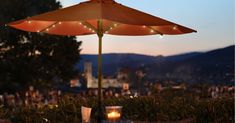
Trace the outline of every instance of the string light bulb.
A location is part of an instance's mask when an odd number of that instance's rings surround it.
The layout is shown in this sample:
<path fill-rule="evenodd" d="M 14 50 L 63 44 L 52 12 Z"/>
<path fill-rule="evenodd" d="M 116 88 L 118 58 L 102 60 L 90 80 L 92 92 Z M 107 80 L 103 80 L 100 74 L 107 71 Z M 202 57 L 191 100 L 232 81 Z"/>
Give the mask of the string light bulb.
<path fill-rule="evenodd" d="M 146 28 L 145 24 L 144 26 L 141 27 Z"/>
<path fill-rule="evenodd" d="M 175 26 L 174 25 L 173 30 L 176 30 L 177 28 L 177 26 Z"/>
<path fill-rule="evenodd" d="M 149 31 L 152 33 L 154 33 L 154 30 L 152 29 Z"/>
<path fill-rule="evenodd" d="M 59 22 L 59 25 L 63 24 L 61 23 L 63 22 Z"/>

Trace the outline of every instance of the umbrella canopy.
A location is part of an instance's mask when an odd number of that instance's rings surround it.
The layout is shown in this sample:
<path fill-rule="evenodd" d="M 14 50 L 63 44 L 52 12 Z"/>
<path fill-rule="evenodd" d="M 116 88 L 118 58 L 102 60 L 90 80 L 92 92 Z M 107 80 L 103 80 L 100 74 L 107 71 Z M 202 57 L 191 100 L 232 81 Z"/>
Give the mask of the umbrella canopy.
<path fill-rule="evenodd" d="M 99 38 L 99 46 L 98 69 L 98 113 L 99 111 L 98 123 L 100 123 L 102 114 L 101 106 L 102 94 L 101 90 L 102 84 L 102 56 L 101 58 L 102 50 L 102 40 L 103 34 L 120 35 L 134 36 L 151 35 L 158 34 L 162 35 L 165 34 L 172 35 L 183 34 L 187 33 L 196 32 L 195 30 L 177 24 L 145 13 L 125 6 L 115 2 L 114 0 L 91 0 L 69 7 L 53 11 L 43 14 L 31 17 L 8 24 L 10 26 L 22 30 L 32 32 L 41 32 L 50 34 L 71 36 L 97 34 Z"/>
<path fill-rule="evenodd" d="M 96 34 L 98 31 L 97 19 L 98 20 L 102 19 L 102 29 L 103 33 L 115 35 L 124 35 L 135 36 L 142 35 L 167 34 L 172 35 L 196 32 L 195 30 L 191 29 L 169 21 L 159 18 L 125 6 L 118 3 L 112 0 L 90 0 L 92 1 L 83 2 L 79 4 L 73 6 L 39 15 L 31 17 L 18 21 L 8 24 L 12 27 L 26 31 L 33 32 L 42 32 L 51 34 L 62 35 L 67 35 L 71 36 L 82 35 Z"/>

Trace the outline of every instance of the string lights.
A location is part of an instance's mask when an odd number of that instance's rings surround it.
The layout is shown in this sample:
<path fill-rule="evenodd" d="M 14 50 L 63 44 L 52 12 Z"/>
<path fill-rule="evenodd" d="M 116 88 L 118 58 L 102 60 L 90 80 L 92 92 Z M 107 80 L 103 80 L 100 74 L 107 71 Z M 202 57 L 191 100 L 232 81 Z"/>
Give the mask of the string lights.
<path fill-rule="evenodd" d="M 97 30 L 93 29 L 95 27 L 91 27 L 93 26 L 88 24 L 87 26 L 85 23 L 79 21 L 79 22 L 76 23 L 80 25 L 83 27 L 83 28 L 89 30 L 90 32 L 95 33 L 96 31 Z M 57 24 L 61 25 L 62 23 L 63 22 L 58 22 L 50 26 L 45 29 L 40 31 L 41 30 L 37 30 L 38 34 L 40 32 L 46 31 L 46 32 L 50 31 L 51 28 L 55 28 Z M 109 30 L 114 29 L 112 28 L 117 27 L 117 24 L 114 24 L 113 27 L 110 27 Z M 108 33 L 108 30 L 105 32 Z"/>
<path fill-rule="evenodd" d="M 63 23 L 61 22 L 55 22 L 55 23 L 51 25 L 46 28 L 41 30 L 37 30 L 38 33 L 45 31 L 47 32 L 50 31 L 51 28 L 55 28 L 57 24 L 61 25 Z"/>
<path fill-rule="evenodd" d="M 95 32 L 95 29 L 93 29 L 94 27 L 93 26 L 82 22 L 78 22 L 79 25 L 82 25 L 84 29 L 87 29 L 93 33 Z"/>
<path fill-rule="evenodd" d="M 92 28 L 95 28 L 89 25 L 86 25 L 86 24 L 82 22 L 78 22 L 78 24 L 82 26 L 83 28 L 88 30 L 93 33 L 97 32 L 96 31 L 95 29 Z M 51 28 L 55 28 L 57 25 L 57 24 L 61 25 L 62 23 L 63 22 L 59 22 L 55 23 L 52 25 L 42 30 L 37 30 L 36 32 L 40 33 L 41 32 L 46 31 L 46 32 L 50 31 Z M 118 25 L 116 24 L 112 25 L 115 27 Z M 28 21 L 26 21 L 29 23 L 32 23 Z M 113 27 L 109 28 L 112 29 L 113 29 Z M 109 32 L 107 31 L 106 31 L 107 33 Z"/>
<path fill-rule="evenodd" d="M 151 34 L 160 34 L 161 35 L 160 38 L 164 38 L 162 36 L 164 35 L 159 31 L 153 27 L 144 25 L 141 27 L 144 28 L 148 29 Z"/>
<path fill-rule="evenodd" d="M 119 24 L 115 23 L 110 26 L 108 28 L 105 32 L 106 34 L 110 32 L 108 31 L 110 31 L 117 27 L 118 25 Z"/>

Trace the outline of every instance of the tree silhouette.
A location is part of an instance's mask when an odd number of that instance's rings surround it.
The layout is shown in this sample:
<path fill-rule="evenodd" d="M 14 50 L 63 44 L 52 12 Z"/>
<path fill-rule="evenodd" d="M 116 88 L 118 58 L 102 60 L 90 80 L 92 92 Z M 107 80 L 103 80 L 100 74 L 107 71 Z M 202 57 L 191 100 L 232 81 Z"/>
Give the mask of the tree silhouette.
<path fill-rule="evenodd" d="M 7 0 L 1 1 L 0 8 L 0 90 L 12 90 L 29 85 L 35 85 L 45 87 L 45 85 L 50 86 L 54 82 L 66 82 L 78 72 L 74 68 L 75 63 L 79 60 L 80 52 L 80 48 L 81 42 L 76 41 L 76 37 L 62 36 L 58 36 L 45 34 L 33 33 L 21 31 L 5 26 L 6 23 L 38 14 L 57 9 L 61 7 L 60 3 L 55 0 Z"/>

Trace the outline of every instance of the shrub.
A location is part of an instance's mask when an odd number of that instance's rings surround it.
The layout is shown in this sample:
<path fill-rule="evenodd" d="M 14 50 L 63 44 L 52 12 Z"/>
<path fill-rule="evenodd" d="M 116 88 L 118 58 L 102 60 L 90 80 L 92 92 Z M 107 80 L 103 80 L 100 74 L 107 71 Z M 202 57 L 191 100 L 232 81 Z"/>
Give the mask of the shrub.
<path fill-rule="evenodd" d="M 193 118 L 199 123 L 209 123 L 230 122 L 234 122 L 234 107 L 234 98 L 212 99 L 208 99 L 198 100 L 193 97 L 185 95 L 184 96 L 180 95 L 181 96 L 171 96 L 171 100 L 167 97 L 157 96 L 146 96 L 133 98 L 127 97 L 112 98 L 108 98 L 103 100 L 103 112 L 105 106 L 112 105 L 118 105 L 123 106 L 123 114 L 122 119 L 128 119 L 142 121 L 173 121 L 180 120 L 188 118 Z M 97 98 L 92 97 L 88 98 L 81 97 L 65 96 L 59 101 L 58 105 L 52 106 L 47 106 L 42 108 L 28 107 L 24 106 L 11 109 L 0 107 L 0 118 L 9 119 L 14 123 L 40 123 L 44 122 L 48 120 L 52 123 L 65 123 L 69 122 L 73 123 L 77 122 L 81 122 L 81 106 L 85 106 L 92 107 L 92 113 L 91 118 L 96 119 L 98 115 L 97 110 Z M 103 114 L 103 118 L 105 117 Z"/>

